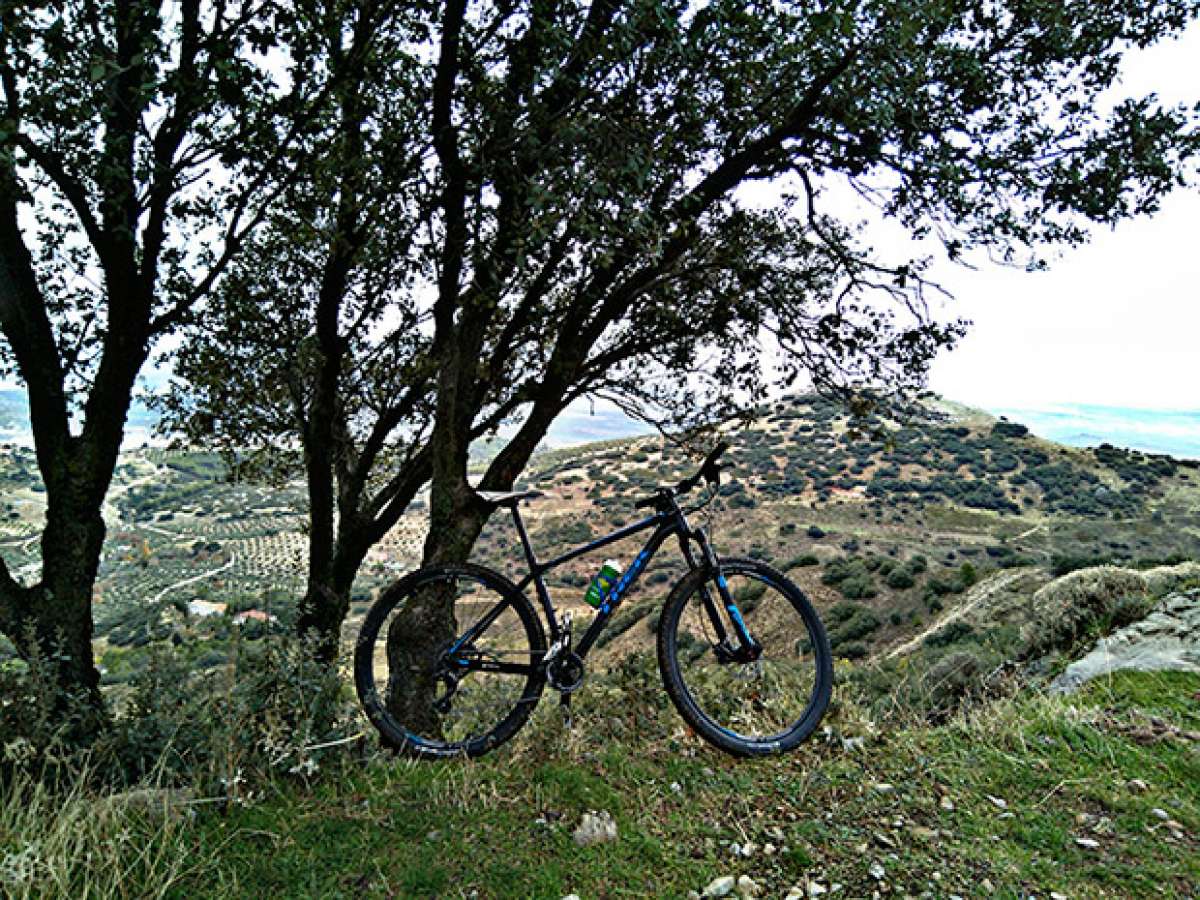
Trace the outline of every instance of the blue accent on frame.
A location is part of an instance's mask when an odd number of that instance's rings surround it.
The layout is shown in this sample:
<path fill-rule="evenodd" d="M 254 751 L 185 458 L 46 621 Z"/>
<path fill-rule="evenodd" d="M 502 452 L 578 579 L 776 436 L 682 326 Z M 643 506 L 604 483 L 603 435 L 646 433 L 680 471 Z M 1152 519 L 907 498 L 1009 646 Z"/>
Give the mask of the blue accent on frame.
<path fill-rule="evenodd" d="M 610 591 L 600 609 L 601 613 L 608 614 L 619 601 L 622 595 L 632 581 L 637 577 L 649 556 L 649 551 L 644 549 L 638 554 L 633 563 L 622 575 L 617 583 Z"/>

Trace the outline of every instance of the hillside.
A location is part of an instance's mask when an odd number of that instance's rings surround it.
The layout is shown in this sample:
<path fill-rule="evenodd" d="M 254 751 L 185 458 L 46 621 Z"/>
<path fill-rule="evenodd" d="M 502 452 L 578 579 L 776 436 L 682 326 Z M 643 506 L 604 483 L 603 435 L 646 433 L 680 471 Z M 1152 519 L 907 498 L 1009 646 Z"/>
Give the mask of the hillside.
<path fill-rule="evenodd" d="M 97 646 L 107 688 L 124 715 L 114 751 L 135 771 L 156 772 L 150 786 L 112 796 L 81 785 L 66 799 L 18 781 L 0 795 L 0 894 L 37 896 L 583 898 L 653 896 L 824 897 L 1196 897 L 1200 885 L 1200 673 L 1108 674 L 1063 697 L 1046 690 L 1102 637 L 1164 609 L 1192 611 L 1200 591 L 1199 469 L 1192 463 L 1109 448 L 1074 450 L 1034 438 L 1021 426 L 943 402 L 913 422 L 874 421 L 858 436 L 835 406 L 806 396 L 765 408 L 748 427 L 726 426 L 734 466 L 718 500 L 703 514 L 719 551 L 770 559 L 805 587 L 827 622 L 837 658 L 835 696 L 820 733 L 790 757 L 746 764 L 717 753 L 687 731 L 660 686 L 651 648 L 658 607 L 681 567 L 673 550 L 656 563 L 597 647 L 568 732 L 551 695 L 514 742 L 478 763 L 417 764 L 381 753 L 344 682 L 331 692 L 258 620 L 236 625 L 235 612 L 255 607 L 285 617 L 294 605 L 303 565 L 302 490 L 229 483 L 213 454 L 141 451 L 124 456 L 106 512 L 111 525 L 97 596 Z M 637 437 L 541 453 L 525 479 L 549 495 L 524 509 L 542 557 L 635 519 L 632 503 L 659 483 L 689 475 L 695 465 L 659 438 Z M 0 552 L 27 571 L 36 562 L 36 527 L 45 501 L 30 453 L 12 447 L 0 461 L 5 505 Z M 416 562 L 424 527 L 420 503 L 371 558 L 355 596 L 346 638 L 351 640 L 374 590 Z M 520 569 L 511 523 L 499 516 L 490 523 L 475 556 L 514 574 Z M 555 601 L 587 617 L 583 588 L 598 559 L 573 564 L 550 579 Z M 572 834 L 592 809 L 612 815 L 618 839 L 580 847 Z M 328 728 L 311 732 L 324 695 L 339 711 Z M 4 745 L 4 761 L 19 764 L 20 741 Z"/>
<path fill-rule="evenodd" d="M 920 419 L 903 423 L 875 418 L 853 433 L 840 406 L 806 395 L 763 408 L 749 426 L 727 426 L 733 467 L 706 521 L 719 552 L 768 559 L 802 584 L 826 619 L 838 654 L 847 658 L 864 658 L 920 633 L 975 586 L 1001 578 L 1031 591 L 1056 574 L 1099 561 L 1146 567 L 1200 556 L 1200 463 L 1104 447 L 1088 451 L 1055 445 L 978 411 L 943 402 L 931 405 Z M 98 650 L 108 683 L 124 682 L 143 666 L 148 646 L 173 637 L 203 666 L 217 666 L 227 655 L 232 615 L 250 608 L 281 616 L 291 609 L 304 578 L 303 487 L 229 483 L 215 454 L 143 450 L 124 454 L 106 507 L 109 534 L 96 595 Z M 524 482 L 548 493 L 524 510 L 542 558 L 635 520 L 633 502 L 661 484 L 690 474 L 695 463 L 658 437 L 637 437 L 539 453 Z M 8 444 L 0 459 L 0 552 L 18 574 L 34 573 L 45 497 L 31 452 Z M 419 562 L 425 514 L 420 501 L 370 555 L 357 584 L 348 639 L 375 590 Z M 677 552 L 667 547 L 607 635 L 602 660 L 648 644 L 659 600 L 681 572 Z M 498 514 L 485 531 L 475 556 L 517 576 L 523 568 L 509 518 Z M 560 569 L 549 577 L 555 601 L 590 616 L 582 601 L 586 582 L 607 552 Z M 632 541 L 610 552 L 631 557 L 638 547 Z"/>
<path fill-rule="evenodd" d="M 634 670 L 624 680 L 611 675 L 584 693 L 574 731 L 564 734 L 554 708 L 542 707 L 525 740 L 477 763 L 406 763 L 372 753 L 329 751 L 309 779 L 278 774 L 265 784 L 232 784 L 227 795 L 151 790 L 98 799 L 85 791 L 64 802 L 43 793 L 0 795 L 0 889 L 13 899 L 29 897 L 550 898 L 681 897 L 744 879 L 731 897 L 792 898 L 951 897 L 1192 898 L 1200 891 L 1200 675 L 1134 674 L 1108 679 L 1069 699 L 1034 696 L 1002 701 L 939 725 L 878 729 L 850 690 L 842 689 L 825 733 L 788 758 L 752 763 L 734 761 L 687 737 L 660 691 L 645 690 Z M 617 840 L 580 847 L 571 836 L 590 809 L 612 814 Z"/>

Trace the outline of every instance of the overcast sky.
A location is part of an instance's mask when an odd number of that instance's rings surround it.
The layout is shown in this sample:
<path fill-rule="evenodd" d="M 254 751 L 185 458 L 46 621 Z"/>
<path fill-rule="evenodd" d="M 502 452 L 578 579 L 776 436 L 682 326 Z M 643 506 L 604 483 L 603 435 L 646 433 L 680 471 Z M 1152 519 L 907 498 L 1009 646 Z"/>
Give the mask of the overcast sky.
<path fill-rule="evenodd" d="M 974 272 L 947 266 L 941 275 L 958 298 L 954 306 L 975 323 L 969 335 L 955 351 L 943 355 L 932 372 L 931 387 L 950 398 L 981 406 L 1040 407 L 1066 401 L 1167 409 L 1200 409 L 1200 187 L 1173 193 L 1156 216 L 1097 231 L 1091 243 L 1067 254 L 1046 273 L 1029 273 L 989 267 Z M 1183 38 L 1139 52 L 1127 65 L 1122 92 L 1136 95 L 1153 91 L 1169 102 L 1200 103 L 1200 26 L 1194 25 Z"/>

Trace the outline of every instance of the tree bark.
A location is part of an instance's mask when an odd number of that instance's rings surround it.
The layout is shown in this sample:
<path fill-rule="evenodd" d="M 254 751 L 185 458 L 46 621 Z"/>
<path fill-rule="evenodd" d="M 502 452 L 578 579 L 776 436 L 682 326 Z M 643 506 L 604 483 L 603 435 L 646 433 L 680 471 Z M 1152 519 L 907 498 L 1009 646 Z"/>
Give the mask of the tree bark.
<path fill-rule="evenodd" d="M 441 719 L 433 704 L 438 685 L 436 672 L 440 658 L 457 634 L 457 622 L 454 615 L 454 594 L 452 590 L 434 587 L 414 595 L 398 610 L 389 627 L 387 637 L 388 680 L 385 701 L 389 713 L 410 731 L 429 738 L 442 737 Z M 442 565 L 467 561 L 487 519 L 487 509 L 467 483 L 465 473 L 461 479 L 434 478 L 431 493 L 430 525 L 424 549 L 423 566 Z"/>

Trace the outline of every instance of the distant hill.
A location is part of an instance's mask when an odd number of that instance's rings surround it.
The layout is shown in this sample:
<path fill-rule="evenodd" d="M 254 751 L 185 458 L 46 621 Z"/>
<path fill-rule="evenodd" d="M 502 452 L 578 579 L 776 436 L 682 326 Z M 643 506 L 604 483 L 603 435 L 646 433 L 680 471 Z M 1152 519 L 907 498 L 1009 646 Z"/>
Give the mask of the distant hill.
<path fill-rule="evenodd" d="M 865 434 L 853 433 L 839 405 L 814 396 L 792 396 L 761 407 L 748 425 L 732 422 L 723 427 L 732 467 L 709 525 L 719 553 L 767 559 L 796 579 L 827 619 L 838 655 L 859 659 L 912 637 L 990 578 L 1026 569 L 1048 577 L 1099 562 L 1142 568 L 1180 559 L 1200 559 L 1200 462 L 1107 447 L 1087 450 L 1063 446 L 978 410 L 940 400 L 913 421 L 872 420 Z M 228 638 L 224 616 L 186 620 L 179 608 L 288 609 L 303 582 L 305 490 L 300 482 L 281 487 L 228 482 L 216 454 L 149 449 L 123 454 L 106 507 L 109 535 L 99 579 L 96 629 L 107 680 L 122 680 L 144 662 L 144 646 L 171 637 L 207 641 L 214 665 L 222 659 Z M 525 519 L 542 558 L 637 520 L 636 500 L 693 472 L 697 462 L 660 436 L 646 434 L 542 450 L 521 481 L 548 495 L 529 506 Z M 25 578 L 35 573 L 45 498 L 32 452 L 18 448 L 0 455 L 0 550 L 11 568 Z M 427 522 L 420 498 L 368 558 L 356 584 L 348 635 L 377 590 L 419 563 Z M 655 562 L 603 645 L 602 657 L 615 658 L 644 645 L 663 596 L 682 572 L 677 552 L 671 548 Z M 473 558 L 519 576 L 519 551 L 507 516 L 489 521 Z M 582 594 L 600 559 L 588 556 L 552 572 L 548 580 L 555 601 L 588 616 Z M 617 434 L 627 423 L 618 412 L 569 418 L 554 438 L 565 442 L 595 427 Z M 632 540 L 603 552 L 627 561 L 638 548 Z M 482 444 L 476 464 L 494 448 Z"/>
<path fill-rule="evenodd" d="M 1084 404 L 1062 404 L 1041 408 L 997 408 L 989 411 L 1027 424 L 1038 435 L 1057 442 L 1078 447 L 1096 446 L 1103 443 L 1150 452 L 1165 453 L 1178 457 L 1200 459 L 1200 410 L 1159 410 Z"/>
<path fill-rule="evenodd" d="M 32 444 L 27 396 L 23 390 L 9 388 L 0 390 L 0 440 L 8 441 L 27 446 Z M 132 405 L 126 422 L 127 438 L 126 447 L 136 446 L 150 438 L 159 421 L 159 416 L 139 400 L 135 400 Z"/>
<path fill-rule="evenodd" d="M 1055 442 L 1075 447 L 1094 447 L 1106 443 L 1121 447 L 1154 453 L 1163 453 L 1182 458 L 1200 459 L 1200 410 L 1161 410 L 1088 404 L 1055 404 L 1042 407 L 989 407 L 985 412 L 1026 424 L 1035 434 Z M 652 433 L 652 429 L 612 407 L 599 407 L 592 413 L 581 403 L 571 407 L 552 427 L 547 442 L 548 447 L 561 447 L 620 437 L 628 437 Z"/>

